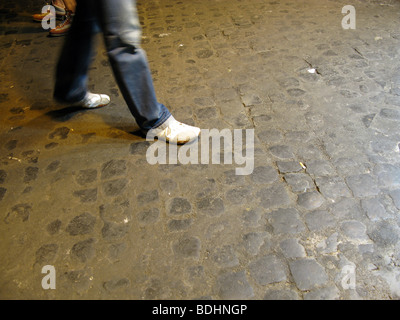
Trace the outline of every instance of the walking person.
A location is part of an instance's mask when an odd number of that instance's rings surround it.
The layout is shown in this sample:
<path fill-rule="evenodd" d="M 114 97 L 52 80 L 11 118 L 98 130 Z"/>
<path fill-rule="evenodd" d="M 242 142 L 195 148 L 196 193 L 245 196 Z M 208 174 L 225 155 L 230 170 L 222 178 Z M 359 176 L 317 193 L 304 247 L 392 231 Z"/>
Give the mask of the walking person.
<path fill-rule="evenodd" d="M 54 97 L 57 101 L 85 108 L 95 108 L 105 106 L 110 103 L 110 96 L 103 94 L 97 94 L 89 92 L 87 87 L 88 71 L 92 55 L 94 37 L 97 31 L 102 31 L 109 60 L 118 85 L 126 103 L 141 130 L 146 133 L 150 132 L 152 136 L 171 143 L 184 144 L 197 138 L 201 132 L 199 128 L 184 124 L 176 120 L 165 106 L 157 101 L 152 79 L 145 51 L 140 47 L 141 31 L 135 0 L 77 0 L 74 20 L 66 38 L 56 70 L 56 77 Z M 67 6 L 71 0 L 64 0 Z"/>

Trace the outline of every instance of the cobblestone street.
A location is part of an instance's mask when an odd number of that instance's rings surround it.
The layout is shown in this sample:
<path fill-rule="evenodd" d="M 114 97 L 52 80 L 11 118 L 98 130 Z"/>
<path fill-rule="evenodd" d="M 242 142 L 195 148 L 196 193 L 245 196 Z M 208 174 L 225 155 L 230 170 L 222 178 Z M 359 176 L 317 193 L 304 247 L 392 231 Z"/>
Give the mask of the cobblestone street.
<path fill-rule="evenodd" d="M 101 35 L 97 39 L 97 50 L 90 72 L 90 91 L 111 95 L 112 103 L 104 108 L 84 111 L 53 102 L 54 70 L 65 37 L 52 38 L 30 16 L 40 11 L 45 2 L 34 0 L 13 1 L 3 0 L 0 7 L 0 299 L 180 299 L 251 300 L 400 299 L 400 2 L 395 0 L 366 1 L 303 0 L 138 0 L 138 8 L 143 30 L 142 43 L 149 60 L 159 101 L 166 105 L 177 120 L 206 129 L 254 130 L 254 164 L 254 171 L 248 175 L 236 175 L 236 169 L 245 166 L 234 163 L 186 164 L 180 163 L 150 164 L 145 154 L 154 143 L 142 136 L 115 82 Z M 42 289 L 42 267 L 52 265 L 56 272 L 56 290 Z M 356 10 L 356 29 L 344 29 L 342 7 L 352 5 Z"/>

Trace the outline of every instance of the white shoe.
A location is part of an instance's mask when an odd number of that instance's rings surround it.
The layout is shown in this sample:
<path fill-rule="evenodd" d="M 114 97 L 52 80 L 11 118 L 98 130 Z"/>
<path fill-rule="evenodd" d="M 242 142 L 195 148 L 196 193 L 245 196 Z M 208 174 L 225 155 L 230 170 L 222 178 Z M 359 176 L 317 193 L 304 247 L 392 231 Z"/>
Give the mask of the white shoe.
<path fill-rule="evenodd" d="M 180 144 L 184 144 L 188 142 L 192 141 L 198 138 L 200 134 L 200 128 L 184 124 L 178 121 L 171 115 L 163 124 L 156 128 L 149 130 L 147 137 L 156 137 L 160 140 L 163 140 L 170 143 Z"/>
<path fill-rule="evenodd" d="M 97 108 L 105 106 L 109 104 L 111 100 L 109 96 L 104 94 L 96 94 L 89 92 L 88 92 L 85 98 L 82 100 L 78 102 L 73 104 L 73 106 L 78 106 L 84 108 Z"/>

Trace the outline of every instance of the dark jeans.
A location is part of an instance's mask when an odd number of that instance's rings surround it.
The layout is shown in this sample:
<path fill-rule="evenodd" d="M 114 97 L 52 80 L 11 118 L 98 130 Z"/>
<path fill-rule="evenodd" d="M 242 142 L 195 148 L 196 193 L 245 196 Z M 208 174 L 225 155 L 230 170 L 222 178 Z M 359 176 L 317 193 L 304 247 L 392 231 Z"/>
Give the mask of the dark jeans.
<path fill-rule="evenodd" d="M 77 102 L 83 99 L 87 92 L 88 70 L 92 57 L 92 51 L 94 36 L 99 30 L 103 33 L 109 60 L 117 83 L 126 103 L 140 128 L 146 130 L 156 128 L 168 119 L 171 114 L 165 106 L 157 101 L 147 58 L 144 50 L 140 48 L 141 30 L 135 0 L 77 0 L 76 13 L 64 44 L 56 71 L 56 78 L 54 98 L 59 101 L 69 103 Z"/>

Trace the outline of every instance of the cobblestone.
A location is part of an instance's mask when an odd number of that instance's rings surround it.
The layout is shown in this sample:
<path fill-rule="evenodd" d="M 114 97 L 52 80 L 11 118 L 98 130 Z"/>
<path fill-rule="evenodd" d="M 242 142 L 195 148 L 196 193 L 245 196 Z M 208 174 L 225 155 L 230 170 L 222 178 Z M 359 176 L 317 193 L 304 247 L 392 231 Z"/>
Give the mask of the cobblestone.
<path fill-rule="evenodd" d="M 130 113 L 115 82 L 101 37 L 90 69 L 89 90 L 111 95 L 111 104 L 105 108 L 85 111 L 52 102 L 54 69 L 64 37 L 51 38 L 30 16 L 41 10 L 42 2 L 37 0 L 4 1 L 0 5 L 0 235 L 0 299 L 214 299 L 291 300 L 400 299 L 400 131 L 399 1 L 353 0 L 357 18 L 356 29 L 345 30 L 341 27 L 343 2 L 336 1 L 256 0 L 189 0 L 137 1 L 143 31 L 142 44 L 148 56 L 158 99 L 167 106 L 178 120 L 207 129 L 254 129 L 254 171 L 249 175 L 236 175 L 237 163 L 184 164 L 180 163 L 149 164 L 145 153 L 154 142 L 146 141 Z M 57 290 L 45 290 L 41 287 L 42 267 L 50 264 L 56 268 Z M 354 270 L 356 288 L 347 288 L 342 282 Z M 229 155 L 232 150 L 218 150 L 218 156 Z"/>

